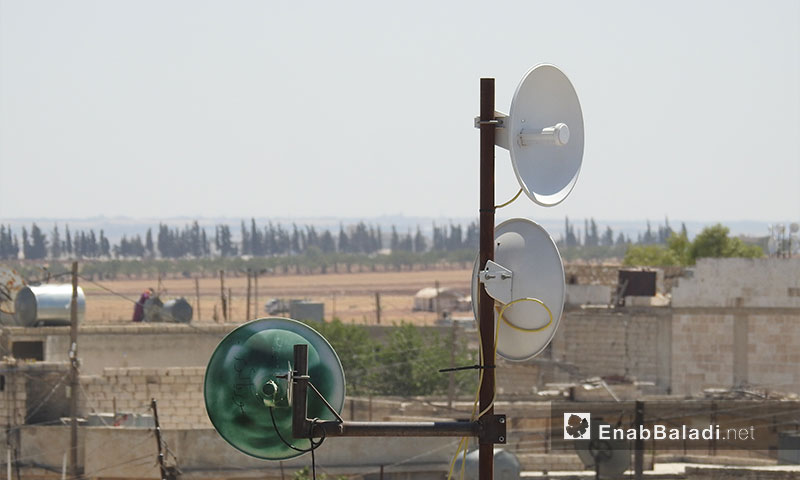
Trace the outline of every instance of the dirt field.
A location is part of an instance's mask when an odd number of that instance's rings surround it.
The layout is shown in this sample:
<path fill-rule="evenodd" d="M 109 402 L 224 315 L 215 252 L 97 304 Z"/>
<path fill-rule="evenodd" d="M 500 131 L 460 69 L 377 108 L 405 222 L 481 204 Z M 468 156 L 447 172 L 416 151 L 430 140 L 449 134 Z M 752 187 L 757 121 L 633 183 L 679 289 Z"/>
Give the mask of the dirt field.
<path fill-rule="evenodd" d="M 404 320 L 419 324 L 432 324 L 435 319 L 435 312 L 412 312 L 414 294 L 422 288 L 431 287 L 438 281 L 441 287 L 453 288 L 464 294 L 469 294 L 470 269 L 436 270 L 313 275 L 268 275 L 259 277 L 257 294 L 254 284 L 251 289 L 250 319 L 268 316 L 263 305 L 269 298 L 306 299 L 325 303 L 325 318 L 337 317 L 346 322 L 374 324 L 376 320 L 376 292 L 380 293 L 382 325 Z M 81 281 L 86 297 L 86 323 L 113 324 L 130 322 L 135 302 L 146 288 L 151 287 L 160 291 L 162 301 L 182 296 L 193 305 L 194 311 L 193 322 L 201 323 L 214 322 L 215 308 L 218 321 L 222 321 L 219 278 L 199 278 L 200 307 L 198 311 L 195 279 L 188 278 L 165 278 L 159 287 L 157 279 L 90 282 Z M 230 288 L 231 302 L 231 317 L 228 322 L 240 323 L 247 320 L 247 277 L 225 277 L 226 296 Z M 454 316 L 469 316 L 471 312 L 453 312 Z"/>

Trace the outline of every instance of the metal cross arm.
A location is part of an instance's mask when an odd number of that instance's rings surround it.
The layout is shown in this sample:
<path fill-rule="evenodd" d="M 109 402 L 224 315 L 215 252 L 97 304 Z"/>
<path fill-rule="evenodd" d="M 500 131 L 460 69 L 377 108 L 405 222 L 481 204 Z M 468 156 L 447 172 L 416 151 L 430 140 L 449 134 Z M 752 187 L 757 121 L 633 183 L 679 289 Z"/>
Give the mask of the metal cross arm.
<path fill-rule="evenodd" d="M 329 410 L 336 416 L 338 420 L 315 420 L 307 418 L 307 395 L 309 386 L 322 398 L 311 383 L 308 373 L 308 345 L 297 343 L 294 347 L 294 370 L 289 377 L 293 383 L 291 404 L 292 408 L 292 435 L 296 438 L 351 437 L 461 437 L 470 436 L 479 438 L 481 443 L 506 443 L 506 423 L 504 415 L 487 415 L 476 421 L 424 422 L 367 422 L 345 421 L 325 402 Z"/>

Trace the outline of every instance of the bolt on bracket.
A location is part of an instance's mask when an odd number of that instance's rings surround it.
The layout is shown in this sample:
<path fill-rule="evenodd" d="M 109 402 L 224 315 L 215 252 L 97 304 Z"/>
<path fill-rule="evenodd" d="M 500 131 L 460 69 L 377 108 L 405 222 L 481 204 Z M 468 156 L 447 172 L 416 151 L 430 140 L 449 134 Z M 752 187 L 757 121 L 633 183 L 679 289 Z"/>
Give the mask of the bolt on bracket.
<path fill-rule="evenodd" d="M 480 443 L 507 444 L 507 430 L 506 415 L 495 415 L 497 414 L 489 416 L 487 415 L 480 420 L 481 426 L 479 438 Z"/>
<path fill-rule="evenodd" d="M 485 269 L 479 272 L 479 282 L 484 284 L 487 292 L 492 298 L 504 304 L 510 303 L 512 300 L 513 272 L 509 269 L 493 261 L 487 261 Z"/>

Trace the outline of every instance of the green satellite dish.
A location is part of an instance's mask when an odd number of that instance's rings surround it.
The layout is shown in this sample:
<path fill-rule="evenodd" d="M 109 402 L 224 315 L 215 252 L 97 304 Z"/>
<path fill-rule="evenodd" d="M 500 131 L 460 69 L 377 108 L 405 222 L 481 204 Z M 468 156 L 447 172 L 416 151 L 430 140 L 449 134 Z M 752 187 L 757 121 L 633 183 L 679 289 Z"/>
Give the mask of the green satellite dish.
<path fill-rule="evenodd" d="M 345 379 L 340 360 L 331 346 L 317 331 L 302 323 L 288 318 L 263 318 L 243 324 L 228 334 L 215 349 L 207 366 L 204 384 L 204 394 L 206 410 L 213 425 L 222 438 L 235 448 L 253 457 L 270 460 L 283 460 L 301 455 L 311 448 L 310 439 L 295 439 L 292 435 L 291 383 L 286 377 L 292 368 L 294 344 L 308 344 L 308 363 L 310 380 L 327 402 L 340 414 L 345 398 Z M 319 397 L 312 393 L 308 397 L 308 417 L 323 420 L 334 420 L 334 416 Z"/>

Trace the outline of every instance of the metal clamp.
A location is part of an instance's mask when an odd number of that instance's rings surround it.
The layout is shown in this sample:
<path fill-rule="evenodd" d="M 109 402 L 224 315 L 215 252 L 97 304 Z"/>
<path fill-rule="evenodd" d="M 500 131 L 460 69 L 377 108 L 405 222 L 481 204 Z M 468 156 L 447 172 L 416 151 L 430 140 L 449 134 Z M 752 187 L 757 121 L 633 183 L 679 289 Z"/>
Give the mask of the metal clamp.
<path fill-rule="evenodd" d="M 505 128 L 505 119 L 508 118 L 505 114 L 495 111 L 494 118 L 489 120 L 482 121 L 478 115 L 474 119 L 474 127 L 479 128 L 483 125 L 494 125 L 498 128 Z"/>
<path fill-rule="evenodd" d="M 479 443 L 506 444 L 507 442 L 507 434 L 506 415 L 488 415 L 481 418 L 480 422 L 481 426 L 479 437 Z"/>
<path fill-rule="evenodd" d="M 512 302 L 513 273 L 511 270 L 493 261 L 487 261 L 485 269 L 479 272 L 479 282 L 484 284 L 487 292 L 492 298 L 502 303 L 506 304 Z"/>

